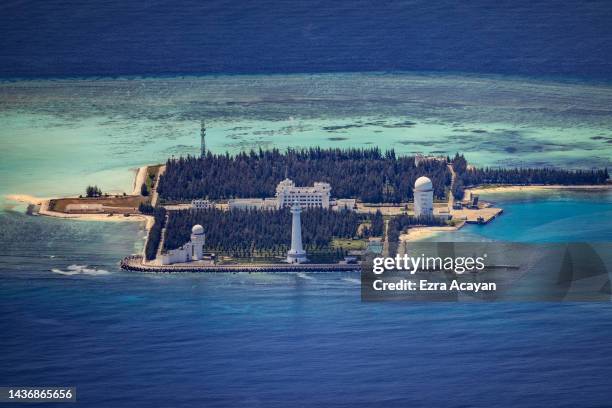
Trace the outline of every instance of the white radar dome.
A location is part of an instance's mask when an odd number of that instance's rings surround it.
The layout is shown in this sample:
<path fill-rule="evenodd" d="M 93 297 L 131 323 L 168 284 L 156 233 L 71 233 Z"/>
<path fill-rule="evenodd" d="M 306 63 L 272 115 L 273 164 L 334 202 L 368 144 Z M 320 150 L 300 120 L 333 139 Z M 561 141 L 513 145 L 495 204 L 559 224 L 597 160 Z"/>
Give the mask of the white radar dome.
<path fill-rule="evenodd" d="M 414 189 L 419 191 L 423 191 L 432 190 L 433 186 L 431 181 L 428 177 L 422 176 L 415 181 L 415 184 Z"/>

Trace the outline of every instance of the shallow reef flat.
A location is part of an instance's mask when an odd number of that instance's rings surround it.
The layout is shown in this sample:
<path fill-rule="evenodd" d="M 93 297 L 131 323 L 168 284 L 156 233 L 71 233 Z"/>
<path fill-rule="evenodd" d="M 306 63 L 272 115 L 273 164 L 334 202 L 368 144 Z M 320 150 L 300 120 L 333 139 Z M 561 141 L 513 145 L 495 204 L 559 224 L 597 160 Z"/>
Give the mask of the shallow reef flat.
<path fill-rule="evenodd" d="M 79 194 L 87 184 L 98 183 L 111 192 L 131 191 L 132 175 L 127 170 L 146 164 L 165 161 L 168 157 L 199 153 L 199 121 L 205 119 L 208 127 L 207 144 L 215 152 L 294 147 L 378 147 L 406 154 L 422 153 L 443 155 L 464 152 L 470 163 L 480 166 L 554 166 L 574 168 L 610 167 L 612 154 L 612 86 L 585 82 L 555 82 L 516 77 L 413 74 L 346 73 L 338 74 L 199 76 L 36 80 L 0 82 L 0 141 L 3 147 L 3 160 L 0 166 L 2 193 L 27 193 L 39 196 Z"/>

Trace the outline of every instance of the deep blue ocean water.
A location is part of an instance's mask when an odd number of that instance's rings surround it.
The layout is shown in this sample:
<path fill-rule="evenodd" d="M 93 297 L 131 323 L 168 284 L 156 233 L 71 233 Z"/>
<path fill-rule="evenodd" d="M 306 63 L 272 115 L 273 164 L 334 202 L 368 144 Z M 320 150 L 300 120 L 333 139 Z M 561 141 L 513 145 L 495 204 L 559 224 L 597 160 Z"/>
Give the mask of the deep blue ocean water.
<path fill-rule="evenodd" d="M 118 258 L 141 249 L 143 233 L 139 224 L 75 222 L 27 216 L 19 212 L 1 212 L 0 261 L 0 383 L 16 385 L 77 385 L 78 405 L 90 407 L 295 406 L 353 407 L 357 406 L 516 407 L 609 407 L 612 372 L 612 303 L 364 303 L 360 301 L 359 274 L 139 274 L 119 271 Z M 517 226 L 525 213 L 542 214 L 559 207 L 557 214 L 577 214 L 589 210 L 575 229 L 565 240 L 610 241 L 609 216 L 604 227 L 588 228 L 611 210 L 611 197 L 564 193 L 524 198 L 498 196 L 497 203 L 510 209 L 487 227 L 496 228 L 499 240 L 518 237 L 506 224 Z M 457 233 L 486 238 L 486 229 L 473 228 Z M 536 224 L 530 219 L 523 224 L 527 231 Z M 559 232 L 554 240 L 565 238 Z"/>
<path fill-rule="evenodd" d="M 254 73 L 356 71 L 413 71 L 466 72 L 545 76 L 568 76 L 583 79 L 611 80 L 612 67 L 612 4 L 607 0 L 574 1 L 554 0 L 539 1 L 521 0 L 430 1 L 426 0 L 356 1 L 352 0 L 324 1 L 271 0 L 252 2 L 237 1 L 157 0 L 144 2 L 113 0 L 87 2 L 72 0 L 24 0 L 3 2 L 0 8 L 0 76 L 70 76 L 183 73 Z"/>

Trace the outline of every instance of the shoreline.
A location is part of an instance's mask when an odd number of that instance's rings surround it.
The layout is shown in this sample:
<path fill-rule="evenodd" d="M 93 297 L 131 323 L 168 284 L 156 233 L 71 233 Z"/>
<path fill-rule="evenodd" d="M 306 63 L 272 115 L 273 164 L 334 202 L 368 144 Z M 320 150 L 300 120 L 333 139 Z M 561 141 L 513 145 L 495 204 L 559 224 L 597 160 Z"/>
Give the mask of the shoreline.
<path fill-rule="evenodd" d="M 565 190 L 566 191 L 573 191 L 571 190 L 596 192 L 603 191 L 612 191 L 612 184 L 604 185 L 503 185 L 480 186 L 466 189 L 465 193 L 512 193 Z M 430 238 L 441 232 L 453 232 L 462 228 L 466 224 L 463 223 L 457 226 L 435 227 L 418 227 L 410 228 L 406 233 L 399 235 L 400 242 L 415 242 Z"/>
<path fill-rule="evenodd" d="M 401 234 L 399 238 L 400 242 L 413 242 L 420 241 L 424 239 L 432 237 L 441 232 L 453 232 L 459 230 L 464 224 L 462 223 L 461 225 L 457 226 L 420 227 L 409 228 L 407 233 Z"/>
<path fill-rule="evenodd" d="M 154 218 L 148 215 L 140 214 L 133 214 L 128 217 L 118 214 L 70 214 L 48 210 L 48 203 L 53 198 L 43 197 L 38 197 L 28 194 L 11 194 L 4 196 L 7 200 L 40 206 L 39 215 L 57 218 L 87 221 L 122 222 L 144 222 L 146 230 L 150 230 L 154 222 Z M 612 190 L 612 183 L 603 185 L 487 185 L 468 188 L 464 191 L 469 194 L 476 193 L 512 193 L 565 190 L 590 191 L 605 191 Z M 400 242 L 411 242 L 420 241 L 433 236 L 441 232 L 450 232 L 459 230 L 464 224 L 455 226 L 433 227 L 417 227 L 409 229 L 407 233 L 400 235 Z M 132 195 L 138 195 L 141 184 L 145 181 L 149 165 L 138 167 L 135 172 Z"/>
<path fill-rule="evenodd" d="M 10 194 L 5 196 L 6 199 L 12 201 L 27 204 L 38 205 L 42 205 L 43 201 L 48 201 L 52 198 L 44 197 L 37 197 L 27 194 Z"/>
<path fill-rule="evenodd" d="M 141 214 L 133 214 L 128 217 L 118 214 L 108 215 L 110 214 L 89 214 L 67 213 L 52 211 L 48 210 L 49 201 L 56 198 L 48 197 L 37 197 L 30 194 L 9 194 L 5 196 L 7 200 L 30 205 L 35 205 L 40 206 L 40 210 L 38 211 L 38 215 L 56 218 L 85 221 L 108 222 L 143 222 L 147 231 L 153 226 L 154 220 L 152 216 Z M 149 166 L 141 166 L 135 170 L 135 175 L 133 183 L 133 195 L 139 195 L 140 191 L 140 186 L 146 178 L 147 170 Z M 79 196 L 67 196 L 62 198 L 76 198 Z M 133 172 L 134 168 L 128 171 Z"/>
<path fill-rule="evenodd" d="M 131 195 L 139 195 L 140 193 L 140 189 L 142 184 L 145 183 L 148 169 L 149 166 L 142 166 L 138 168 L 137 168 L 135 172 L 136 172 L 135 177 L 133 183 L 133 187 Z"/>

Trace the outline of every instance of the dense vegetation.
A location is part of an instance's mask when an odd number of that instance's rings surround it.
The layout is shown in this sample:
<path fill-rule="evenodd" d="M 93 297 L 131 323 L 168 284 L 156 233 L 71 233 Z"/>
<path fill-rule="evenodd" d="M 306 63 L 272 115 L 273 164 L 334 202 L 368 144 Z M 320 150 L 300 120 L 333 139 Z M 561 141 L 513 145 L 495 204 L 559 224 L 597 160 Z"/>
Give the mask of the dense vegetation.
<path fill-rule="evenodd" d="M 371 224 L 367 231 L 367 236 L 382 236 L 384 232 L 384 219 L 382 213 L 378 209 L 375 214 L 371 218 Z"/>
<path fill-rule="evenodd" d="M 223 199 L 239 197 L 274 197 L 276 185 L 287 176 L 299 186 L 307 186 L 318 181 L 331 183 L 333 198 L 356 198 L 366 202 L 398 202 L 411 200 L 414 181 L 424 174 L 432 180 L 436 198 L 444 198 L 445 187 L 450 185 L 450 174 L 444 161 L 431 160 L 425 161 L 416 167 L 414 157 L 397 156 L 393 150 L 383 153 L 378 149 L 330 149 L 312 148 L 302 150 L 289 149 L 285 154 L 276 149 L 265 151 L 242 153 L 236 155 L 207 153 L 205 157 L 184 157 L 167 161 L 165 174 L 160 178 L 158 190 L 161 198 L 167 200 L 187 200 L 196 198 Z"/>
<path fill-rule="evenodd" d="M 90 198 L 103 196 L 102 195 L 102 192 L 100 188 L 96 185 L 94 186 L 87 186 L 86 191 L 86 197 Z"/>
<path fill-rule="evenodd" d="M 154 210 L 153 214 L 154 218 L 154 223 L 152 227 L 149 232 L 148 237 L 146 244 L 145 251 L 145 256 L 146 260 L 151 260 L 155 259 L 158 247 L 161 240 L 161 236 L 162 230 L 164 226 L 166 214 L 166 210 L 162 207 L 159 207 Z"/>
<path fill-rule="evenodd" d="M 206 238 L 205 250 L 219 252 L 238 257 L 251 256 L 256 252 L 266 252 L 271 255 L 284 255 L 290 246 L 291 236 L 291 215 L 289 210 L 268 211 L 256 210 L 242 210 L 224 211 L 216 209 L 207 209 L 203 210 L 182 210 L 169 212 L 164 241 L 164 249 L 173 249 L 179 247 L 189 240 L 192 225 L 199 224 L 204 227 Z M 353 238 L 358 236 L 358 226 L 368 219 L 369 215 L 361 215 L 347 210 L 338 212 L 320 209 L 312 209 L 302 212 L 302 236 L 305 249 L 329 249 L 332 238 Z"/>
<path fill-rule="evenodd" d="M 155 210 L 155 208 L 148 202 L 141 202 L 139 205 L 138 209 L 140 213 L 148 215 L 153 215 Z"/>
<path fill-rule="evenodd" d="M 446 225 L 446 221 L 440 218 L 432 217 L 417 217 L 410 215 L 402 215 L 391 218 L 389 221 L 387 233 L 389 242 L 397 242 L 401 233 L 410 227 L 418 225 L 433 226 L 442 226 Z"/>
<path fill-rule="evenodd" d="M 453 186 L 453 195 L 459 199 L 463 198 L 464 192 L 464 187 L 485 184 L 508 184 L 517 185 L 540 184 L 577 185 L 603 184 L 607 182 L 609 176 L 607 169 L 599 170 L 568 170 L 549 168 L 513 168 L 509 169 L 499 168 L 468 168 L 466 159 L 462 155 L 456 154 L 452 161 L 453 168 L 457 176 L 456 182 Z"/>

